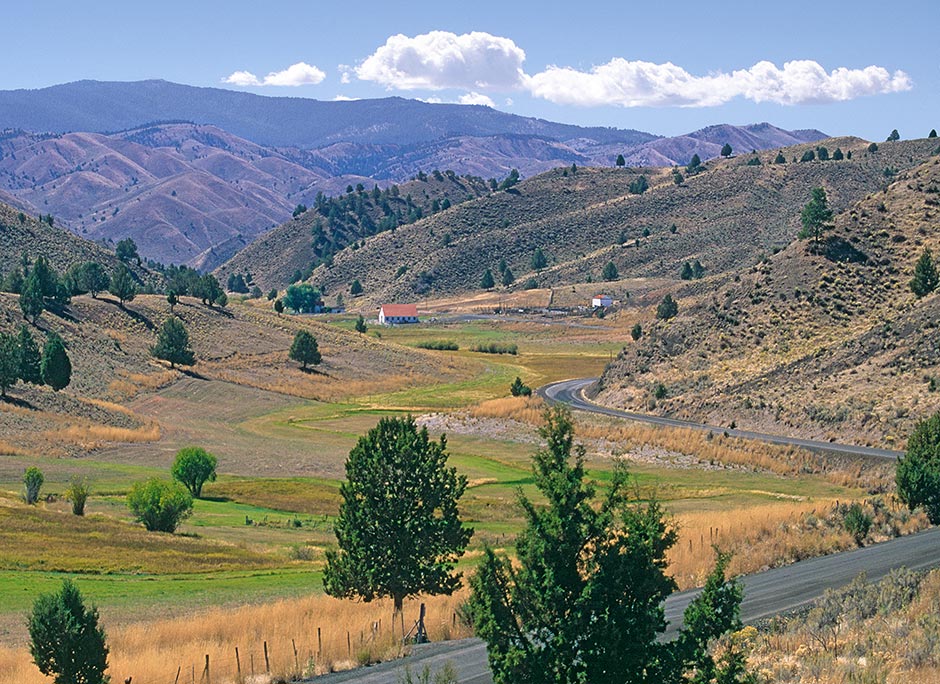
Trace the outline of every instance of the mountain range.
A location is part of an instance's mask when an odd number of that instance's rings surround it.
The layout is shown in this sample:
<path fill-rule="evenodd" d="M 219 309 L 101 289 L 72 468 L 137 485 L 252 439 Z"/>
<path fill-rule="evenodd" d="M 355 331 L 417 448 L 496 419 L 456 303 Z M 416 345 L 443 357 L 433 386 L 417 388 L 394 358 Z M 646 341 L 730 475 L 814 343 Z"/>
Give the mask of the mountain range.
<path fill-rule="evenodd" d="M 132 236 L 144 256 L 166 263 L 184 263 L 205 269 L 217 267 L 270 228 L 285 221 L 298 204 L 311 204 L 318 193 L 337 195 L 350 185 L 389 185 L 438 168 L 462 175 L 503 178 L 515 167 L 525 178 L 561 166 L 611 166 L 620 153 L 628 166 L 669 166 L 687 163 L 694 153 L 705 159 L 717 156 L 725 142 L 742 151 L 776 148 L 825 138 L 821 131 L 785 131 L 767 124 L 711 127 L 682 136 L 665 138 L 634 130 L 566 125 L 500 112 L 488 107 L 427 103 L 399 98 L 336 102 L 261 96 L 222 89 L 193 87 L 160 81 L 114 82 L 83 81 L 36 90 L 0 91 L 0 198 L 29 213 L 53 213 L 61 225 L 95 241 L 113 241 Z"/>

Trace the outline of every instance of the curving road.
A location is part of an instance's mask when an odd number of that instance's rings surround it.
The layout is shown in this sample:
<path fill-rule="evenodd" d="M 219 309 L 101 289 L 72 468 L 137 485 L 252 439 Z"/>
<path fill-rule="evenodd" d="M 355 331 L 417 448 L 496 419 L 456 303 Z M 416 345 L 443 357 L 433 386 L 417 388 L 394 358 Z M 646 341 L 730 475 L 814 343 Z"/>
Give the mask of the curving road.
<path fill-rule="evenodd" d="M 761 441 L 774 444 L 800 447 L 815 451 L 888 459 L 896 459 L 902 452 L 876 448 L 797 438 L 722 427 L 658 416 L 635 413 L 601 405 L 587 399 L 583 391 L 596 381 L 596 377 L 561 381 L 544 386 L 537 390 L 537 394 L 549 402 L 565 404 L 575 409 L 651 424 L 708 431 L 717 435 L 726 433 L 730 436 Z"/>
<path fill-rule="evenodd" d="M 821 596 L 826 590 L 844 586 L 864 571 L 870 581 L 877 581 L 898 567 L 923 570 L 940 566 L 940 528 L 936 527 L 917 534 L 846 552 L 815 558 L 742 578 L 745 590 L 741 611 L 743 621 L 748 624 L 776 614 L 788 612 L 806 605 Z M 493 684 L 484 644 L 477 638 L 417 646 L 409 658 L 308 680 L 316 684 L 334 684 L 354 682 L 361 684 L 396 684 L 403 682 L 408 668 L 416 677 L 426 666 L 432 674 L 448 663 L 456 668 L 460 684 Z M 730 429 L 667 418 L 638 414 L 598 405 L 585 398 L 583 390 L 596 379 L 588 378 L 557 382 L 538 389 L 538 394 L 548 401 L 567 404 L 575 409 L 659 425 L 698 429 L 776 444 L 797 446 L 818 451 L 879 458 L 895 459 L 900 452 Z M 685 609 L 700 589 L 673 594 L 666 600 L 667 638 L 676 634 Z"/>

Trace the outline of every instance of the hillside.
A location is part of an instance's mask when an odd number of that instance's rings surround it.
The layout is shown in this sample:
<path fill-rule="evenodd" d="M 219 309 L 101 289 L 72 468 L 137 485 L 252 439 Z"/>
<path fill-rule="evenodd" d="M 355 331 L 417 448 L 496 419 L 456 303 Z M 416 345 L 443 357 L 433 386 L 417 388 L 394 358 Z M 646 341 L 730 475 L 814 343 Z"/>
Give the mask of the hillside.
<path fill-rule="evenodd" d="M 399 225 L 413 222 L 422 216 L 441 211 L 441 202 L 445 208 L 491 193 L 490 186 L 479 177 L 458 176 L 450 171 L 423 174 L 408 182 L 379 191 L 357 191 L 315 201 L 307 211 L 263 235 L 215 271 L 222 283 L 232 273 L 251 274 L 253 280 L 265 290 L 272 287 L 281 288 L 295 281 L 298 272 L 307 278 L 317 265 L 331 261 L 336 253 L 381 231 L 396 229 Z"/>
<path fill-rule="evenodd" d="M 359 278 L 369 304 L 390 300 L 413 301 L 417 298 L 479 291 L 481 276 L 488 267 L 496 274 L 499 261 L 504 258 L 516 279 L 511 289 L 520 289 L 530 277 L 547 287 L 600 280 L 605 263 L 613 261 L 622 278 L 677 278 L 683 261 L 699 259 L 709 275 L 730 273 L 788 245 L 799 230 L 799 209 L 807 201 L 811 187 L 826 186 L 833 208 L 840 212 L 886 184 L 885 167 L 906 170 L 926 159 L 934 146 L 928 141 L 907 141 L 885 146 L 875 154 L 867 154 L 865 140 L 843 138 L 824 141 L 828 149 L 854 153 L 851 160 L 796 163 L 791 161 L 817 145 L 801 145 L 784 149 L 787 164 L 772 164 L 777 151 L 760 154 L 761 165 L 749 165 L 752 155 L 710 161 L 706 170 L 676 185 L 669 169 L 560 169 L 523 181 L 509 190 L 465 203 L 401 229 L 368 239 L 363 247 L 338 253 L 331 267 L 320 266 L 311 279 L 331 293 Z M 652 187 L 643 194 L 630 194 L 629 186 L 644 172 Z M 548 257 L 548 267 L 536 274 L 530 261 L 537 247 Z"/>
<path fill-rule="evenodd" d="M 684 284 L 675 282 L 644 303 L 634 315 L 646 332 L 636 344 L 629 342 L 603 375 L 598 400 L 608 404 L 695 420 L 825 439 L 832 438 L 899 447 L 915 422 L 940 409 L 940 395 L 936 391 L 940 359 L 936 339 L 936 322 L 940 313 L 940 298 L 936 293 L 917 300 L 908 288 L 915 262 L 925 247 L 940 252 L 937 230 L 940 184 L 940 157 L 934 156 L 889 178 L 884 190 L 875 189 L 838 214 L 819 251 L 808 241 L 795 241 L 776 254 L 740 265 L 734 278 L 716 277 Z M 925 150 L 940 155 L 936 140 L 881 144 L 875 156 L 880 166 L 897 168 L 900 159 L 920 156 Z M 672 291 L 679 304 L 679 316 L 665 323 L 654 319 L 655 304 L 665 291 Z M 657 400 L 652 391 L 661 382 L 663 397 Z M 836 184 L 823 184 L 835 196 Z"/>
<path fill-rule="evenodd" d="M 73 368 L 71 385 L 59 392 L 20 383 L 8 391 L 9 400 L 0 402 L 0 421 L 4 425 L 0 453 L 39 453 L 64 456 L 123 442 L 150 442 L 158 440 L 165 427 L 146 419 L 126 408 L 130 401 L 188 377 L 195 383 L 212 380 L 304 398 L 334 400 L 364 387 L 379 392 L 399 387 L 406 376 L 411 384 L 428 384 L 452 378 L 465 369 L 461 361 L 444 359 L 430 352 L 409 349 L 320 323 L 307 316 L 278 316 L 268 308 L 236 303 L 225 309 L 211 308 L 184 297 L 174 310 L 187 329 L 198 362 L 191 370 L 173 370 L 149 355 L 160 326 L 170 314 L 165 296 L 139 295 L 122 310 L 110 295 L 100 295 L 97 300 L 86 296 L 75 297 L 63 317 L 45 312 L 30 332 L 40 345 L 48 331 L 56 331 L 65 341 Z M 295 333 L 304 328 L 316 336 L 324 361 L 314 372 L 304 372 L 286 357 Z M 23 322 L 16 295 L 0 294 L 0 332 L 15 332 Z"/>

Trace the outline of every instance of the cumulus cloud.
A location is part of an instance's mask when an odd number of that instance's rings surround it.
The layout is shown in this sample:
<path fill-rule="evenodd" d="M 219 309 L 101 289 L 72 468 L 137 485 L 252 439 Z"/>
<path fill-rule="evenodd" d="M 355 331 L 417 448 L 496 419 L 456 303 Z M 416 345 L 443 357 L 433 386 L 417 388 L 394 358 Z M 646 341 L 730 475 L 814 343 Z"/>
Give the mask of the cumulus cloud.
<path fill-rule="evenodd" d="M 436 90 L 454 88 L 475 91 L 486 89 L 500 90 L 515 89 L 522 86 L 524 78 L 522 67 L 526 54 L 510 39 L 483 32 L 474 32 L 460 35 L 442 30 L 410 37 L 400 34 L 392 36 L 355 69 L 359 79 L 381 84 L 390 89 L 408 90 L 421 89 Z"/>
<path fill-rule="evenodd" d="M 333 101 L 356 101 L 361 98 L 352 97 L 340 94 L 337 94 L 333 99 Z"/>
<path fill-rule="evenodd" d="M 486 95 L 475 92 L 471 92 L 458 97 L 458 104 L 465 105 L 481 105 L 495 108 L 495 104 L 493 100 Z"/>
<path fill-rule="evenodd" d="M 270 86 L 297 86 L 318 84 L 324 80 L 326 75 L 323 71 L 316 67 L 303 62 L 298 62 L 281 71 L 270 73 L 261 80 L 253 73 L 246 71 L 236 71 L 222 81 L 226 83 L 239 86 L 257 87 Z"/>
<path fill-rule="evenodd" d="M 526 88 L 535 96 L 558 103 L 588 106 L 606 105 L 659 107 L 664 106 L 702 107 L 719 105 L 740 97 L 759 103 L 766 102 L 788 105 L 829 103 L 849 100 L 864 96 L 905 91 L 913 87 L 910 78 L 902 70 L 891 73 L 883 67 L 871 66 L 861 69 L 838 68 L 829 73 L 815 61 L 803 60 L 786 62 L 782 69 L 767 61 L 762 61 L 747 69 L 696 77 L 673 63 L 660 64 L 616 58 L 587 72 L 565 67 L 551 66 L 539 73 L 525 78 Z"/>

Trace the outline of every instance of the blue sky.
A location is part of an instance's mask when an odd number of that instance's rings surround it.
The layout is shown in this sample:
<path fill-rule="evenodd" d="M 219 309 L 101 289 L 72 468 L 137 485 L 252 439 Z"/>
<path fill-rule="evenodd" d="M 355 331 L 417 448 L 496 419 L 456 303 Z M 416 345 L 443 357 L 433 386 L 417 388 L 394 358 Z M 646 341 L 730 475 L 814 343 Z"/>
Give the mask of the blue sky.
<path fill-rule="evenodd" d="M 940 125 L 940 51 L 936 35 L 937 6 L 930 0 L 892 2 L 667 2 L 432 2 L 217 2 L 164 0 L 159 3 L 32 1 L 4 8 L 6 30 L 0 70 L 0 89 L 35 88 L 81 79 L 126 80 L 157 78 L 189 84 L 320 99 L 401 96 L 448 102 L 489 102 L 502 111 L 572 123 L 635 128 L 669 136 L 717 123 L 740 124 L 767 121 L 786 128 L 818 128 L 830 134 L 854 134 L 880 141 L 895 127 L 903 137 L 921 137 Z"/>

